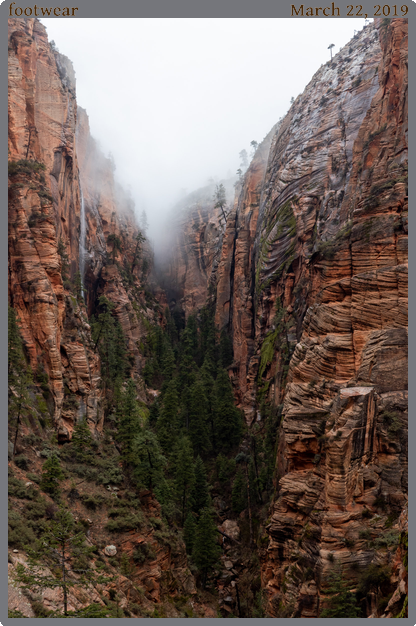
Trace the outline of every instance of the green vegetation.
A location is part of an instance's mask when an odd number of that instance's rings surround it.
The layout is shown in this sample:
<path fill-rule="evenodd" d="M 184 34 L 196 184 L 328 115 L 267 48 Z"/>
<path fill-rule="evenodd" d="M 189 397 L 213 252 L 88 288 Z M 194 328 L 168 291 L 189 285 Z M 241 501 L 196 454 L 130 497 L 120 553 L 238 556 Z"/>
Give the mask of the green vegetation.
<path fill-rule="evenodd" d="M 296 204 L 299 201 L 295 195 L 272 213 L 268 219 L 265 235 L 261 238 L 259 257 L 256 270 L 256 293 L 257 295 L 269 285 L 272 280 L 276 281 L 288 270 L 295 257 L 296 235 L 296 219 L 293 211 L 292 204 Z M 281 253 L 281 263 L 270 278 L 260 283 L 260 276 L 262 269 L 268 258 L 268 254 L 271 247 L 276 247 L 277 244 Z"/>
<path fill-rule="evenodd" d="M 23 349 L 23 344 L 15 310 L 9 306 L 8 309 L 8 395 L 9 417 L 9 427 L 15 429 L 12 435 L 13 447 L 13 455 L 14 457 L 22 419 L 26 418 L 30 413 L 31 400 L 29 392 L 32 382 L 32 372 L 26 361 Z"/>
<path fill-rule="evenodd" d="M 360 611 L 354 594 L 350 591 L 350 587 L 344 579 L 342 570 L 339 563 L 334 568 L 328 575 L 326 579 L 327 586 L 326 593 L 329 597 L 326 601 L 326 607 L 320 613 L 320 618 L 355 618 L 360 617 Z"/>
<path fill-rule="evenodd" d="M 91 549 L 86 545 L 84 532 L 75 522 L 70 512 L 61 507 L 33 547 L 27 549 L 28 557 L 28 567 L 18 563 L 16 568 L 18 580 L 23 588 L 32 591 L 58 588 L 62 590 L 63 596 L 63 616 L 71 615 L 78 616 L 78 612 L 68 612 L 68 593 L 70 588 L 77 586 L 87 587 L 91 584 L 107 582 L 105 578 L 89 566 L 88 562 L 91 557 Z M 60 612 L 46 615 L 42 613 L 42 606 L 38 606 L 38 616 L 47 617 L 55 617 L 62 616 Z M 46 573 L 38 566 L 43 563 L 48 563 L 52 573 Z M 77 574 L 77 578 L 71 577 L 72 572 Z"/>
<path fill-rule="evenodd" d="M 42 163 L 32 160 L 22 159 L 18 161 L 8 161 L 8 175 L 11 176 L 15 175 L 19 173 L 24 173 L 29 174 L 42 172 L 46 170 L 46 166 Z"/>
<path fill-rule="evenodd" d="M 349 238 L 352 231 L 352 221 L 350 222 L 346 222 L 342 228 L 338 232 L 335 237 L 329 240 L 325 241 L 319 243 L 315 251 L 320 254 L 323 258 L 332 259 L 340 248 Z"/>

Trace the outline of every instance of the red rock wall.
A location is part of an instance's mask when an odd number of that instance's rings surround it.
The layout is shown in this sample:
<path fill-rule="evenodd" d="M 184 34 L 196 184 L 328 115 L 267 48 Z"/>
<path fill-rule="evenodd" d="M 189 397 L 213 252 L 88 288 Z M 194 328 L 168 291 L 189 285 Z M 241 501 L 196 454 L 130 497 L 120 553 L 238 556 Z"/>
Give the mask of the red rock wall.
<path fill-rule="evenodd" d="M 387 24 L 379 19 L 359 32 L 331 61 L 321 67 L 255 155 L 238 193 L 224 233 L 216 245 L 215 262 L 205 267 L 203 276 L 188 264 L 184 286 L 185 301 L 192 282 L 198 283 L 198 297 L 185 307 L 186 312 L 203 305 L 207 290 L 207 279 L 216 286 L 216 322 L 219 329 L 227 326 L 233 337 L 234 362 L 230 369 L 238 404 L 244 409 L 248 424 L 260 419 L 261 400 L 279 405 L 282 414 L 277 462 L 276 493 L 268 527 L 270 541 L 262 562 L 262 584 L 266 592 L 268 616 L 317 617 L 324 604 L 325 577 L 335 559 L 342 563 L 345 576 L 355 582 L 357 569 L 372 562 L 387 563 L 392 550 L 378 551 L 359 535 L 368 530 L 373 540 L 382 535 L 388 515 L 399 514 L 407 500 L 407 19 L 393 19 Z M 200 239 L 207 220 L 198 223 L 189 212 L 181 236 L 194 242 Z M 185 274 L 177 253 L 172 263 L 181 277 Z M 361 516 L 365 508 L 373 514 L 373 521 Z M 375 606 L 364 609 L 371 615 Z"/>
<path fill-rule="evenodd" d="M 44 27 L 35 19 L 9 19 L 9 161 L 16 163 L 24 159 L 44 165 L 44 170 L 18 168 L 9 178 L 9 301 L 17 312 L 24 341 L 34 372 L 43 364 L 48 374 L 54 402 L 54 417 L 61 440 L 69 436 L 75 418 L 74 409 L 64 409 L 64 386 L 80 397 L 81 409 L 100 428 L 102 414 L 99 385 L 100 362 L 92 343 L 86 312 L 64 286 L 61 273 L 62 263 L 58 248 L 60 240 L 69 257 L 69 277 L 73 280 L 79 268 L 81 193 L 84 197 L 86 221 L 86 237 L 85 298 L 89 313 L 93 311 L 97 297 L 104 294 L 116 304 L 116 312 L 135 362 L 134 370 L 137 375 L 141 365 L 138 344 L 145 331 L 145 318 L 153 318 L 155 313 L 147 309 L 139 263 L 134 271 L 134 284 L 128 284 L 122 274 L 123 264 L 132 262 L 136 245 L 135 237 L 139 231 L 135 218 L 133 202 L 115 181 L 112 163 L 100 153 L 89 132 L 88 116 L 76 103 L 75 77 L 71 62 L 50 47 Z M 112 245 L 106 242 L 111 233 L 122 241 L 113 265 L 111 258 Z M 143 253 L 150 258 L 150 250 L 145 244 Z"/>
<path fill-rule="evenodd" d="M 389 27 L 376 23 L 382 50 L 382 58 L 374 53 L 372 57 L 378 66 L 377 89 L 351 146 L 351 167 L 342 202 L 328 210 L 323 202 L 317 205 L 319 237 L 323 238 L 343 227 L 346 233 L 325 246 L 315 244 L 309 259 L 294 258 L 291 297 L 287 293 L 287 283 L 279 289 L 288 312 L 295 316 L 300 307 L 294 295 L 298 284 L 308 306 L 290 364 L 283 401 L 278 460 L 279 480 L 269 528 L 270 542 L 263 568 L 263 583 L 268 593 L 270 615 L 278 614 L 280 606 L 292 607 L 294 616 L 303 617 L 317 616 L 321 607 L 322 579 L 331 568 L 328 553 L 341 562 L 348 578 L 357 579 L 356 562 L 362 568 L 373 562 L 388 564 L 389 552 L 377 552 L 361 537 L 366 529 L 373 538 L 382 535 L 388 513 L 400 512 L 407 502 L 407 102 L 407 20 L 393 20 Z M 314 571 L 313 580 L 302 585 L 293 581 L 309 567 Z M 356 90 L 366 89 L 365 76 L 372 73 L 371 58 L 364 67 L 363 80 Z M 298 197 L 293 209 L 298 223 L 303 199 Z M 377 516 L 370 522 L 362 516 L 365 508 Z M 301 265 L 309 265 L 303 286 Z M 391 421 L 396 422 L 396 434 L 392 435 Z"/>

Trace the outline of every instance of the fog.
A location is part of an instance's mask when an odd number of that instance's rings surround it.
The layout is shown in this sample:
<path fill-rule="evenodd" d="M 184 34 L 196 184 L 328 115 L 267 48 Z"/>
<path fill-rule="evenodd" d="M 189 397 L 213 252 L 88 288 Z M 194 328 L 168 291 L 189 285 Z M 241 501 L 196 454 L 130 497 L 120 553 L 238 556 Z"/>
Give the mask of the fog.
<path fill-rule="evenodd" d="M 99 143 L 105 155 L 112 154 L 116 165 L 116 178 L 131 191 L 138 215 L 145 208 L 148 217 L 150 238 L 157 244 L 161 227 L 173 205 L 187 193 L 207 184 L 209 179 L 216 181 L 233 176 L 240 165 L 239 152 L 245 148 L 250 155 L 250 141 L 260 142 L 290 106 L 290 99 L 301 93 L 319 67 L 330 58 L 329 44 L 335 43 L 334 54 L 354 36 L 354 29 L 362 30 L 364 19 L 179 19 L 40 19 L 57 48 L 72 60 L 76 74 L 78 104 L 87 110 L 92 135 Z"/>

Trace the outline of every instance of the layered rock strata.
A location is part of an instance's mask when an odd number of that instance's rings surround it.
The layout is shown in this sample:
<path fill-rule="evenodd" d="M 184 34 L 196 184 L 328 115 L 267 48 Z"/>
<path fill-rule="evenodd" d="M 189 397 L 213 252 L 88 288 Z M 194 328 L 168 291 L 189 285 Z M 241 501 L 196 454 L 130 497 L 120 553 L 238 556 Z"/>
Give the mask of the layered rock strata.
<path fill-rule="evenodd" d="M 65 406 L 65 388 L 80 398 L 82 412 L 99 427 L 103 417 L 100 399 L 99 379 L 100 363 L 92 342 L 86 313 L 91 314 L 100 295 L 106 295 L 113 303 L 134 361 L 134 372 L 138 374 L 141 364 L 138 345 L 145 331 L 146 319 L 156 314 L 146 306 L 140 263 L 133 263 L 139 249 L 136 238 L 139 232 L 131 199 L 115 181 L 112 161 L 101 154 L 89 132 L 88 116 L 76 103 L 75 76 L 71 62 L 48 43 L 45 27 L 36 19 L 10 19 L 9 25 L 9 301 L 18 314 L 22 334 L 33 372 L 46 369 L 54 402 L 54 418 L 61 441 L 69 437 L 76 417 L 74 410 Z M 69 278 L 73 281 L 82 269 L 86 307 L 72 296 Z M 140 255 L 150 257 L 150 250 L 145 242 L 140 248 Z M 126 276 L 125 267 L 132 269 L 132 277 Z"/>
<path fill-rule="evenodd" d="M 217 328 L 228 328 L 233 338 L 234 362 L 230 368 L 238 404 L 244 409 L 248 424 L 260 419 L 262 402 L 275 404 L 281 414 L 275 497 L 268 527 L 269 545 L 262 562 L 262 583 L 267 595 L 268 616 L 317 617 L 325 604 L 325 578 L 335 562 L 340 562 L 347 580 L 357 581 L 357 566 L 364 568 L 372 563 L 389 566 L 394 546 L 376 548 L 386 522 L 399 514 L 407 502 L 407 25 L 406 19 L 378 20 L 362 29 L 332 60 L 320 68 L 284 118 L 260 146 L 238 191 L 221 240 L 216 240 L 216 259 L 202 275 L 193 269 L 200 254 L 196 246 L 176 248 L 172 271 L 186 276 L 187 285 L 198 280 L 198 296 L 184 306 L 186 312 L 203 305 L 208 283 L 215 284 Z M 183 231 L 184 242 L 197 242 L 206 228 L 188 212 L 188 225 Z M 364 607 L 369 616 L 375 607 Z"/>

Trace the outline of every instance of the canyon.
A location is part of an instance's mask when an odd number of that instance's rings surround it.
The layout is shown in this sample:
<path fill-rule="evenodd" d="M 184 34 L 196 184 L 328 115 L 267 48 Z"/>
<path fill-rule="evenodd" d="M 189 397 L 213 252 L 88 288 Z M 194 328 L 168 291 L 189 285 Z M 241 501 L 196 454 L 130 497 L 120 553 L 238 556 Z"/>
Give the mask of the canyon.
<path fill-rule="evenodd" d="M 218 596 L 196 595 L 196 575 L 190 565 L 180 532 L 157 536 L 159 521 L 120 535 L 117 546 L 131 560 L 136 544 L 150 543 L 156 556 L 119 580 L 121 604 L 141 603 L 147 612 L 163 605 L 167 617 L 180 617 L 179 605 L 169 606 L 167 596 L 192 597 L 193 617 L 215 617 L 241 611 L 238 589 L 251 565 L 239 547 L 240 530 L 250 517 L 250 549 L 257 556 L 262 617 L 317 618 L 331 599 L 328 580 L 337 567 L 353 592 L 367 586 L 360 598 L 361 617 L 407 617 L 407 209 L 407 19 L 373 20 L 314 75 L 308 85 L 256 149 L 248 169 L 239 180 L 223 180 L 227 199 L 226 214 L 214 203 L 215 185 L 191 193 L 174 208 L 170 227 L 173 237 L 169 258 L 154 261 L 150 244 L 141 238 L 132 200 L 116 181 L 111 160 L 103 156 L 90 133 L 87 113 L 77 104 L 75 78 L 71 62 L 48 43 L 45 29 L 37 19 L 9 19 L 9 303 L 15 312 L 28 364 L 35 375 L 34 409 L 23 424 L 15 449 L 10 434 L 9 461 L 18 480 L 26 481 L 24 466 L 15 468 L 14 455 L 29 455 L 33 473 L 41 471 L 40 441 L 47 439 L 46 414 L 58 448 L 69 447 L 76 424 L 85 419 L 95 440 L 110 446 L 106 424 L 111 416 L 94 322 L 104 301 L 122 330 L 137 400 L 148 413 L 160 392 L 145 381 L 150 355 L 144 347 L 152 328 L 169 328 L 169 314 L 188 320 L 209 308 L 217 334 L 228 337 L 233 353 L 227 368 L 236 406 L 244 417 L 244 432 L 238 452 L 248 454 L 254 435 L 266 431 L 266 416 L 273 417 L 275 448 L 273 486 L 252 538 L 252 511 L 223 515 L 218 529 L 230 540 L 221 581 L 214 583 Z M 106 509 L 90 512 L 90 535 L 103 547 L 112 537 L 104 529 Z M 162 519 L 160 503 L 150 489 L 140 490 L 140 503 L 147 520 Z M 34 617 L 31 607 L 12 582 L 12 608 Z M 61 600 L 55 592 L 42 598 L 46 607 L 59 608 Z M 17 562 L 26 562 L 21 550 L 8 561 L 12 581 Z M 81 502 L 67 500 L 75 516 L 86 515 Z M 82 606 L 85 601 L 74 593 L 71 607 Z M 219 511 L 222 506 L 220 496 L 212 499 Z M 40 402 L 43 382 L 46 410 Z M 38 444 L 29 446 L 30 436 L 38 437 Z M 68 477 L 64 488 L 73 491 Z"/>

